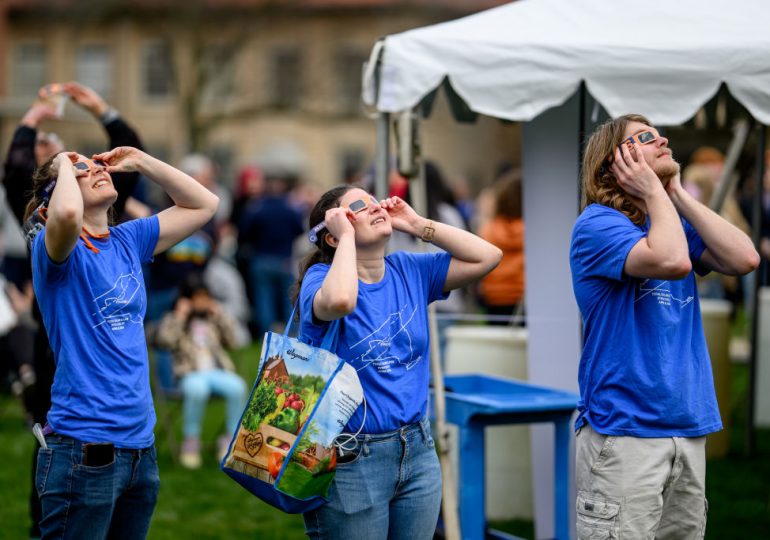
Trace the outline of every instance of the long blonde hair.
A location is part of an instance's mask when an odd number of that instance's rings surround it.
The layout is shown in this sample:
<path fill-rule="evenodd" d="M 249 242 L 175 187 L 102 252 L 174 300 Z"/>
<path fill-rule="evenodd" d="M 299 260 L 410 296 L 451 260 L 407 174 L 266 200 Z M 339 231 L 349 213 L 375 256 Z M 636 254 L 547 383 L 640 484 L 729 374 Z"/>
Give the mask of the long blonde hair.
<path fill-rule="evenodd" d="M 639 225 L 644 224 L 646 217 L 645 213 L 628 199 L 625 193 L 619 186 L 616 178 L 610 169 L 610 158 L 618 145 L 622 142 L 626 128 L 630 122 L 638 122 L 652 127 L 651 122 L 644 116 L 637 114 L 628 114 L 606 122 L 598 127 L 588 141 L 584 154 L 582 166 L 582 209 L 593 203 L 601 204 L 616 209 L 625 215 L 633 222 Z"/>

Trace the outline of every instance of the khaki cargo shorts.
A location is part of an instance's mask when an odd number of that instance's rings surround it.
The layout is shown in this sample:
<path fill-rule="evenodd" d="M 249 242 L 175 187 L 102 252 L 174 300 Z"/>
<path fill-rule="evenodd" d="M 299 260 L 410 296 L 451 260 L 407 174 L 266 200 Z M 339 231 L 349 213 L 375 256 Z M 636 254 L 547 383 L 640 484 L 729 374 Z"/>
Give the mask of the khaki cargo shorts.
<path fill-rule="evenodd" d="M 705 533 L 707 506 L 705 495 L 705 437 L 689 438 L 676 437 L 660 438 L 644 438 L 601 435 L 587 423 L 579 429 L 576 438 L 577 536 L 579 540 L 608 539 L 632 540 L 641 539 L 702 539 Z"/>

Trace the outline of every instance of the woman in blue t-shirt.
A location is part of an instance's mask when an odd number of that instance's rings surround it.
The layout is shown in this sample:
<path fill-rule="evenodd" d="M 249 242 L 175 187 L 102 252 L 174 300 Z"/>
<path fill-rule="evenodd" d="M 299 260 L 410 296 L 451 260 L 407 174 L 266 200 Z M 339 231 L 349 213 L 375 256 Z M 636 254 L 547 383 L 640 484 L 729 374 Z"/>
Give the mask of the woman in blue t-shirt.
<path fill-rule="evenodd" d="M 27 229 L 36 234 L 31 243 L 34 288 L 56 363 L 51 405 L 42 434 L 36 473 L 36 485 L 42 505 L 41 529 L 43 537 L 72 538 L 146 538 L 157 497 L 159 482 L 153 435 L 155 417 L 149 385 L 147 353 L 143 323 L 147 303 L 141 266 L 212 219 L 219 199 L 186 174 L 132 147 L 119 147 L 89 159 L 75 152 L 59 153 L 37 170 L 33 179 L 33 197 L 27 208 Z M 158 215 L 110 226 L 109 212 L 117 197 L 110 174 L 136 171 L 160 185 L 176 204 Z"/>
<path fill-rule="evenodd" d="M 429 366 L 429 339 L 427 305 L 455 289 L 472 283 L 491 271 L 501 259 L 501 250 L 471 233 L 421 217 L 398 196 L 379 201 L 361 188 L 340 185 L 324 194 L 310 214 L 311 239 L 317 248 L 303 263 L 296 291 L 300 307 L 300 339 L 318 346 L 331 320 L 342 319 L 336 353 L 357 369 L 367 403 L 350 420 L 346 431 L 357 434 L 350 445 L 344 445 L 338 452 L 336 477 L 329 493 L 329 503 L 304 515 L 307 533 L 310 538 L 389 538 L 428 539 L 434 534 L 441 500 L 441 473 L 427 417 Z M 392 230 L 405 232 L 446 250 L 439 253 L 385 253 Z"/>

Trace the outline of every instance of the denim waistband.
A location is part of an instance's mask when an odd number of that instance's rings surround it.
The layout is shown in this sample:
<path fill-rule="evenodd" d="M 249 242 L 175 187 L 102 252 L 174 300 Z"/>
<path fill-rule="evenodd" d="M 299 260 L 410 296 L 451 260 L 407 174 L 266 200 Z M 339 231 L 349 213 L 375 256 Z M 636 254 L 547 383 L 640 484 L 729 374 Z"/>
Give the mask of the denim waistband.
<path fill-rule="evenodd" d="M 430 434 L 430 423 L 427 416 L 422 418 L 419 422 L 403 426 L 400 428 L 389 432 L 379 433 L 361 433 L 356 436 L 357 440 L 366 442 L 373 441 L 380 441 L 390 439 L 401 438 L 414 431 L 420 431 L 426 440 Z"/>
<path fill-rule="evenodd" d="M 89 443 L 56 433 L 44 436 L 47 444 L 60 444 L 75 447 L 84 445 Z M 138 449 L 121 448 L 115 447 L 114 451 L 116 455 L 126 454 L 135 455 L 143 455 L 149 452 L 153 449 L 153 445 L 144 448 Z"/>

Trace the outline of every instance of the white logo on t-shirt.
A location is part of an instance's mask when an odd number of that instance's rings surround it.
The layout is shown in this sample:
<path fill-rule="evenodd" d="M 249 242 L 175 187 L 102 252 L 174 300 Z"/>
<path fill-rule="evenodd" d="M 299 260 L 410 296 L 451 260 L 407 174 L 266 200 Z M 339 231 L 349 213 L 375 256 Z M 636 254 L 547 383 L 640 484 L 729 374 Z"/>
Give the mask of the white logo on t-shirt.
<path fill-rule="evenodd" d="M 651 287 L 655 283 L 649 283 L 654 280 L 648 278 L 639 283 L 639 288 L 640 294 L 634 303 L 650 295 L 657 300 L 659 305 L 672 305 L 672 301 L 677 302 L 682 309 L 694 300 L 694 296 L 689 296 L 685 299 L 681 299 L 673 296 L 669 288 L 663 288 L 670 283 L 667 281 L 661 281 L 657 286 Z"/>
<path fill-rule="evenodd" d="M 356 371 L 359 371 L 373 364 L 378 371 L 382 373 L 391 372 L 394 364 L 402 364 L 408 371 L 419 363 L 423 356 L 419 355 L 415 358 L 412 343 L 412 339 L 407 327 L 417 311 L 416 306 L 405 320 L 404 315 L 409 306 L 404 306 L 400 311 L 390 314 L 377 329 L 350 347 L 353 351 L 361 344 L 366 347 L 365 351 L 357 357 L 352 365 L 356 365 L 356 361 L 362 364 Z M 408 358 L 400 358 L 390 352 L 391 346 L 398 336 L 399 341 L 408 347 L 409 354 Z"/>
<path fill-rule="evenodd" d="M 93 329 L 105 323 L 109 323 L 113 331 L 118 330 L 123 330 L 127 323 L 142 324 L 142 318 L 138 309 L 130 307 L 141 290 L 141 283 L 133 272 L 118 277 L 113 287 L 93 300 L 97 307 L 98 312 L 91 314 L 95 319 L 101 321 L 93 325 Z"/>

